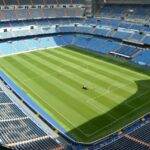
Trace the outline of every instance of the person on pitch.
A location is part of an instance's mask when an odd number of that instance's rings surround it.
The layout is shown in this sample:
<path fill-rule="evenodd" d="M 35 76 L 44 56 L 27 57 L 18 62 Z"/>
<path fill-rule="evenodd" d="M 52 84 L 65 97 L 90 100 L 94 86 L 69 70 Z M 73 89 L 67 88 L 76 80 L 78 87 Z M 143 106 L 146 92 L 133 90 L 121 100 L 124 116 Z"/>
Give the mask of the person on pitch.
<path fill-rule="evenodd" d="M 87 90 L 89 89 L 83 84 L 83 85 L 82 89 Z"/>

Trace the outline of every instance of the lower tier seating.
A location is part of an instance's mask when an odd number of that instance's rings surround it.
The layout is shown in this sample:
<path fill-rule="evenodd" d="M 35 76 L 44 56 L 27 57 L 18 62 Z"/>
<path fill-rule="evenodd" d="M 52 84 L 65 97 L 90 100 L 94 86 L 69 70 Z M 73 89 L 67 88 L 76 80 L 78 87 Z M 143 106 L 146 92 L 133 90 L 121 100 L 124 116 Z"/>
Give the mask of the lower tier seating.
<path fill-rule="evenodd" d="M 131 136 L 139 140 L 143 141 L 147 143 L 150 143 L 150 123 L 148 123 L 139 129 L 130 134 Z"/>
<path fill-rule="evenodd" d="M 5 93 L 1 92 L 0 93 L 0 103 L 10 103 L 11 101 L 7 95 Z M 1 88 L 0 91 L 2 91 Z"/>
<path fill-rule="evenodd" d="M 45 150 L 56 149 L 60 146 L 56 146 L 58 145 L 55 141 L 50 138 L 44 138 L 46 139 L 42 139 L 37 141 L 32 141 L 34 142 L 18 145 L 16 146 L 14 150 L 31 150 L 29 149 L 38 150 Z"/>
<path fill-rule="evenodd" d="M 146 50 L 142 51 L 135 56 L 135 58 L 133 58 L 133 60 L 134 62 L 139 64 L 142 65 L 149 65 L 150 67 L 150 50 Z"/>
<path fill-rule="evenodd" d="M 125 137 L 122 138 L 113 143 L 106 146 L 100 149 L 103 150 L 148 150 L 148 147 L 146 146 L 131 140 Z"/>
<path fill-rule="evenodd" d="M 137 48 L 125 45 L 122 45 L 120 48 L 113 52 L 117 55 L 118 55 L 130 58 L 131 57 L 133 57 L 131 56 L 139 51 L 139 49 L 137 49 Z"/>
<path fill-rule="evenodd" d="M 10 104 L 0 105 L 0 120 L 14 119 L 17 118 L 26 117 L 26 116 L 16 105 L 12 103 L 13 104 Z"/>

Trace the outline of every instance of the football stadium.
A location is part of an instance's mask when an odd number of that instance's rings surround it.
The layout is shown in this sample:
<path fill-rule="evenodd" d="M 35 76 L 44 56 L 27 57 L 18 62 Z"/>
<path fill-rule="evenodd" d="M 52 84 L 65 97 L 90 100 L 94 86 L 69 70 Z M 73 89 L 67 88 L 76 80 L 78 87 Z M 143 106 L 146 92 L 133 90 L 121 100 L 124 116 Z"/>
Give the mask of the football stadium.
<path fill-rule="evenodd" d="M 150 0 L 0 0 L 0 150 L 6 149 L 11 150 L 150 150 Z"/>

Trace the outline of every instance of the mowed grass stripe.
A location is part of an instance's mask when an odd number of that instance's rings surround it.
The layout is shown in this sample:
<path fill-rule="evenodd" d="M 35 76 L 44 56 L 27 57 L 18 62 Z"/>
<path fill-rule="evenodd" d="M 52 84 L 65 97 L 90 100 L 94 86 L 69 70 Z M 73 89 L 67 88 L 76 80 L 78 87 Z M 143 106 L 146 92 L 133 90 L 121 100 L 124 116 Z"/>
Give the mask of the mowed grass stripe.
<path fill-rule="evenodd" d="M 65 82 L 69 84 L 70 84 L 70 80 L 71 82 L 71 86 L 75 88 L 80 90 L 81 91 L 83 84 L 86 81 L 88 81 L 88 86 L 90 83 L 90 87 L 95 87 L 102 92 L 106 92 L 106 90 L 98 86 L 98 85 L 91 82 L 85 77 L 83 78 L 80 76 L 76 74 L 76 72 L 69 71 L 68 69 L 69 65 L 68 67 L 64 67 L 62 63 L 60 63 L 57 61 L 52 61 L 52 59 L 50 59 L 40 54 L 36 53 L 34 53 L 32 59 L 33 59 L 39 63 L 41 62 L 39 61 L 42 61 L 44 66 L 48 68 L 48 69 L 53 71 L 54 73 L 58 73 L 62 76 L 60 77 L 64 77 L 66 78 Z M 86 93 L 86 95 L 89 95 L 89 97 L 93 98 L 94 95 L 94 97 L 99 95 L 101 93 L 98 93 L 91 88 L 92 89 L 88 89 L 92 91 L 91 93 L 87 92 Z M 85 91 L 82 90 L 82 92 L 85 92 Z M 30 55 L 32 55 L 31 53 Z"/>
<path fill-rule="evenodd" d="M 94 105 L 94 108 L 96 108 L 97 107 L 99 111 L 101 110 L 101 107 L 97 105 Z M 110 117 L 113 118 L 113 121 L 115 118 L 110 114 L 107 115 L 107 117 Z M 43 68 L 43 67 L 46 68 L 46 66 L 41 67 Z M 32 60 L 32 64 L 34 61 Z M 39 66 L 39 64 L 37 64 Z M 29 60 L 26 60 L 29 61 Z M 97 106 L 95 107 L 95 106 Z M 86 102 L 87 102 L 87 101 Z M 93 103 L 94 104 L 94 103 Z M 96 103 L 97 104 L 97 103 Z M 110 120 L 110 119 L 109 120 Z"/>
<path fill-rule="evenodd" d="M 26 65 L 29 70 L 30 71 L 31 71 L 30 68 L 31 68 L 36 72 L 42 73 L 40 74 L 42 75 L 34 74 L 33 80 L 39 79 L 37 80 L 39 80 L 41 76 L 41 80 L 43 78 L 47 78 L 46 81 L 52 86 L 49 86 L 54 88 L 52 88 L 54 93 L 57 92 L 56 95 L 61 92 L 65 95 L 63 96 L 70 99 L 72 98 L 75 102 L 75 99 L 78 103 L 82 102 L 75 97 L 77 96 L 71 95 L 72 91 L 67 91 L 71 89 L 68 89 L 72 87 L 67 88 L 68 85 L 66 86 L 62 85 L 63 84 L 61 83 L 65 84 L 64 82 L 59 80 L 59 79 L 56 79 L 56 75 L 60 76 L 62 74 L 58 74 L 56 71 L 54 74 L 54 70 L 51 70 L 51 71 L 50 75 L 48 72 L 50 71 L 49 68 L 47 68 L 43 63 L 43 65 L 37 61 L 34 60 L 32 56 L 32 58 L 27 56 L 23 56 L 19 58 L 17 58 L 18 63 L 20 61 L 25 65 Z M 68 94 L 67 93 L 72 96 L 68 97 L 66 97 L 68 96 L 64 94 Z M 58 88 L 57 90 L 57 88 L 55 89 L 56 85 Z M 79 95 L 78 95 L 79 97 L 81 96 Z M 93 112 L 96 113 L 96 111 Z M 58 86 L 61 85 L 63 86 Z M 75 93 L 75 88 L 74 91 Z M 69 107 L 71 107 L 70 105 Z M 61 79 L 62 80 L 62 77 Z M 51 81 L 48 81 L 49 80 Z"/>
<path fill-rule="evenodd" d="M 33 53 L 37 56 L 39 56 L 38 59 L 42 56 L 40 53 L 40 55 L 36 53 Z M 43 57 L 44 60 L 47 60 L 45 59 L 47 58 Z M 48 59 L 48 61 L 51 60 L 53 59 Z M 107 101 L 102 101 L 105 103 Z M 53 66 L 56 67 L 57 69 L 57 66 Z M 128 106 L 129 105 L 125 106 L 128 107 Z M 117 97 L 112 97 L 115 98 Z M 45 63 L 46 63 L 46 62 L 45 61 Z M 63 67 L 63 66 L 62 65 L 62 67 Z M 101 98 L 101 100 L 102 100 L 102 99 Z M 125 103 L 125 105 L 126 105 L 126 104 Z M 130 107 L 131 107 L 131 106 L 130 105 Z M 132 106 L 132 108 L 133 108 L 133 107 Z"/>
<path fill-rule="evenodd" d="M 106 88 L 107 89 L 111 87 L 114 88 L 116 87 L 118 89 L 115 91 L 118 91 L 117 95 L 120 96 L 125 96 L 125 97 L 134 92 L 135 92 L 135 85 L 133 81 L 133 84 L 126 83 L 126 85 L 118 81 L 113 79 L 114 78 L 109 78 L 102 74 L 98 73 L 94 71 L 91 71 L 90 68 L 86 68 L 81 65 L 78 65 L 73 63 L 66 60 L 68 58 L 63 58 L 63 55 L 59 60 L 59 62 L 64 63 L 64 64 L 63 68 L 65 65 L 69 65 L 70 67 L 75 69 L 81 72 L 85 77 L 85 74 L 91 77 L 89 79 L 89 77 L 87 78 L 93 82 L 98 83 L 98 80 L 101 86 Z M 44 55 L 46 56 L 51 58 L 49 59 L 54 59 L 56 57 L 55 61 L 57 58 L 57 61 L 59 57 L 55 56 L 55 54 L 51 56 L 51 53 L 48 54 L 50 55 L 43 53 L 40 55 Z M 123 87 L 128 86 L 128 90 L 125 88 Z M 119 95 L 119 93 L 122 93 L 122 95 Z M 120 91 L 123 90 L 123 92 Z M 132 85 L 132 89 L 131 87 Z"/>
<path fill-rule="evenodd" d="M 79 75 L 77 75 L 81 73 L 78 71 L 71 71 L 73 70 L 69 71 L 66 67 L 63 67 L 65 66 L 61 64 L 63 63 L 52 62 L 54 63 L 50 65 L 47 63 L 52 61 L 52 59 L 45 56 L 40 55 L 42 54 L 38 55 L 40 54 L 35 54 L 38 58 L 36 59 L 41 59 L 42 57 L 42 61 L 46 61 L 45 62 L 44 64 L 48 67 L 57 68 L 58 70 L 62 70 L 61 72 L 62 74 L 67 76 L 68 78 L 72 78 L 70 79 L 76 81 L 74 82 L 79 82 L 79 86 L 78 84 L 75 88 L 79 89 L 77 88 L 79 88 L 80 90 L 83 84 L 81 83 L 85 83 L 86 81 L 86 83 L 90 88 L 89 90 L 95 91 L 93 92 L 97 94 L 94 94 L 94 99 L 100 96 L 101 95 L 105 95 L 106 92 L 107 94 L 107 88 L 106 90 L 101 87 L 98 85 L 93 83 L 89 80 L 88 80 L 87 76 L 84 76 L 83 78 Z M 114 104 L 116 105 L 115 100 L 114 102 L 111 98 L 110 100 L 107 101 L 110 102 L 110 107 L 113 103 Z M 93 93 L 86 92 L 87 96 L 88 94 L 88 93 L 93 96 Z M 93 89 L 93 90 L 91 89 L 92 87 Z"/>
<path fill-rule="evenodd" d="M 107 87 L 107 91 L 103 92 L 100 91 L 99 95 L 93 98 L 99 100 L 100 102 L 105 104 L 109 102 L 111 106 L 113 101 L 113 103 L 115 102 L 120 103 L 126 98 L 122 97 L 124 98 L 118 96 L 118 94 L 115 94 L 115 96 L 112 95 L 114 94 L 110 91 L 109 92 Z M 59 63 L 55 61 L 52 61 L 53 59 L 54 58 L 50 58 L 47 56 L 43 56 L 40 52 L 40 56 L 39 53 L 34 53 L 34 55 L 38 56 L 38 58 L 39 60 L 42 56 L 43 60 L 49 61 L 47 62 L 51 61 L 53 62 L 53 64 L 56 63 L 58 64 L 52 67 L 57 68 L 59 67 L 57 66 L 60 66 L 59 69 L 62 70 L 61 68 L 65 68 L 63 64 L 62 66 L 62 62 L 61 59 Z M 74 74 L 80 74 L 78 75 L 83 74 L 79 72 L 81 71 L 75 71 Z M 87 84 L 91 86 L 88 87 L 92 87 L 92 84 L 91 83 L 93 82 L 89 83 L 89 81 L 87 82 L 90 84 Z M 99 92 L 98 89 L 100 88 L 93 86 L 97 89 L 94 90 Z M 109 97 L 108 95 L 110 92 L 112 93 L 111 95 L 113 96 Z M 113 90 L 113 92 L 118 91 L 118 86 L 116 90 Z M 126 88 L 129 86 L 125 85 L 124 84 L 124 88 Z M 64 74 L 68 71 L 66 70 L 62 73 Z M 85 80 L 86 79 L 86 75 L 84 75 Z M 120 102 L 118 99 L 119 97 L 121 100 Z M 104 98 L 99 98 L 102 96 Z M 103 85 L 98 85 L 101 86 L 103 87 Z M 102 83 L 102 82 L 103 81 L 99 82 Z M 104 100 L 105 98 L 105 102 Z M 46 65 L 46 62 L 45 63 Z M 98 98 L 100 99 L 97 99 Z"/>
<path fill-rule="evenodd" d="M 58 90 L 54 90 L 54 92 L 57 92 L 56 95 L 57 95 L 56 97 L 52 97 L 52 93 L 47 91 L 46 87 L 50 88 L 49 84 L 47 84 L 47 80 L 45 81 L 44 82 L 44 77 L 43 79 L 39 77 L 40 78 L 36 78 L 36 80 L 33 80 L 32 78 L 27 82 L 24 83 L 28 85 L 33 89 L 36 89 L 33 91 L 36 91 L 40 96 L 41 94 L 43 98 L 47 100 L 51 100 L 48 102 L 53 106 L 55 107 L 53 108 L 57 108 L 57 112 L 58 110 L 63 114 L 66 109 L 65 115 L 68 119 L 68 120 L 65 120 L 60 116 L 60 118 L 62 121 L 63 119 L 65 123 L 67 123 L 69 119 L 71 117 L 69 113 L 68 114 L 68 110 L 71 114 L 76 116 L 76 118 L 73 118 L 75 122 L 73 123 L 79 123 L 79 121 L 86 121 L 84 120 L 83 119 L 83 118 L 79 117 L 78 114 L 79 111 L 76 112 L 75 113 L 73 108 L 69 106 L 68 108 L 67 103 L 68 105 L 67 99 L 68 101 L 67 96 L 65 100 L 64 98 L 62 103 L 58 98 L 60 93 L 57 93 L 59 92 Z M 32 77 L 34 74 L 34 72 L 28 69 L 26 70 L 24 66 L 22 64 L 21 66 L 17 66 L 17 68 L 23 68 L 21 69 L 25 71 L 23 72 L 28 72 L 28 74 L 31 71 L 31 73 Z M 86 112 L 86 116 L 87 114 L 89 118 L 90 116 L 90 110 L 87 108 L 85 107 L 84 106 L 82 111 L 84 112 L 84 108 L 85 109 L 89 111 Z M 13 59 L 12 58 L 11 63 L 12 61 L 13 60 L 13 64 L 18 65 L 19 65 L 19 62 L 16 62 L 16 64 L 14 59 Z M 49 108 L 46 102 L 46 105 L 43 106 L 49 109 L 46 110 L 50 110 L 51 112 L 51 110 L 50 106 Z M 75 126 L 75 125 L 73 126 L 69 124 L 69 129 L 74 128 Z M 72 101 L 72 106 L 77 106 L 79 105 L 74 105 L 74 102 L 76 102 L 76 101 Z M 52 87 L 53 88 L 48 90 L 52 91 L 53 89 L 55 87 Z M 92 116 L 93 116 L 97 113 L 95 111 Z M 47 95 L 47 97 L 43 97 L 43 95 Z M 40 104 L 44 103 L 42 102 L 44 101 L 40 101 Z M 43 81 L 41 82 L 40 83 L 39 85 L 39 80 L 40 81 Z M 83 117 L 83 115 L 84 113 L 82 113 L 82 117 Z M 59 104 L 57 107 L 56 104 Z M 54 114 L 55 118 L 57 117 Z M 79 115 L 81 115 L 80 112 Z M 63 98 L 62 96 L 61 99 Z M 66 104 L 65 102 L 66 99 Z M 55 102 L 57 101 L 58 103 Z M 82 109 L 81 107 L 80 109 Z M 39 100 L 39 97 L 38 98 Z M 48 98 L 50 99 L 47 99 Z"/>
<path fill-rule="evenodd" d="M 79 60 L 81 61 L 77 60 L 75 61 L 70 57 L 72 56 L 64 56 L 62 53 L 61 55 L 59 50 L 59 52 L 55 52 L 58 50 L 55 51 L 49 51 L 51 52 L 46 51 L 43 53 L 48 53 L 49 55 L 49 53 L 54 56 L 57 57 L 58 57 L 64 60 L 65 61 L 72 63 L 73 63 L 82 67 L 86 70 L 88 71 L 89 69 L 92 73 L 92 71 L 96 73 L 95 77 L 99 76 L 98 77 L 100 76 L 98 75 L 103 75 L 106 79 L 107 77 L 106 81 L 111 79 L 115 81 L 113 82 L 117 82 L 116 85 L 117 83 L 121 84 L 121 82 L 124 86 L 124 84 L 128 84 L 128 86 L 131 81 L 132 80 L 129 80 L 126 76 L 125 78 L 126 74 L 124 76 L 118 75 L 121 73 L 119 72 L 118 72 L 114 74 L 112 74 L 110 69 L 108 70 L 109 69 L 105 70 L 107 69 L 103 70 L 97 68 L 101 68 L 103 67 L 99 65 L 96 67 L 95 68 L 96 64 L 94 66 L 94 70 L 93 68 L 92 70 L 93 66 L 87 64 L 90 64 L 90 62 L 85 62 L 83 66 L 83 62 L 87 60 Z M 128 87 L 131 88 L 128 90 L 131 91 L 132 91 L 133 87 L 130 87 L 132 88 Z M 118 86 L 117 84 L 116 86 Z"/>
<path fill-rule="evenodd" d="M 122 84 L 122 82 L 125 83 L 129 83 L 132 79 L 130 80 L 131 77 L 129 78 L 125 76 L 120 76 L 118 75 L 118 71 L 113 72 L 115 71 L 111 69 L 113 68 L 107 68 L 106 69 L 105 64 L 100 66 L 101 65 L 97 63 L 97 64 L 92 62 L 92 61 L 93 60 L 89 61 L 88 60 L 72 56 L 71 54 L 66 54 L 60 50 L 56 51 L 58 50 L 47 50 L 43 52 L 50 54 L 49 53 L 53 55 L 61 58 L 69 62 L 76 63 L 74 64 L 79 65 L 83 67 L 86 67 L 86 69 L 90 68 L 90 70 L 101 74 L 105 76 L 105 77 L 117 79 L 117 81 L 119 80 Z"/>
<path fill-rule="evenodd" d="M 77 57 L 79 55 L 82 57 L 86 57 L 87 59 L 85 60 L 89 59 L 93 59 L 93 61 L 98 62 L 103 66 L 104 64 L 106 68 L 107 68 L 111 67 L 109 68 L 113 70 L 110 71 L 115 71 L 120 72 L 119 70 L 121 69 L 123 73 L 123 74 L 127 74 L 125 73 L 128 72 L 128 75 L 131 76 L 133 75 L 136 79 L 136 77 L 137 75 L 139 79 L 144 79 L 142 78 L 150 79 L 149 75 L 145 74 L 146 73 L 136 71 L 128 68 L 124 67 L 114 64 L 113 63 L 106 60 L 105 62 L 105 60 L 101 60 L 100 58 L 91 57 L 91 55 L 87 54 L 89 55 L 84 54 L 84 55 L 80 52 L 82 51 L 82 52 L 85 50 L 80 50 L 79 48 L 74 48 L 76 49 L 72 48 L 66 48 L 62 47 L 57 50 L 59 50 L 63 49 L 65 53 L 67 50 L 67 54 L 68 52 L 71 53 L 69 52 L 74 53 L 76 53 L 76 54 L 72 54 L 75 55 L 77 54 Z M 89 52 L 88 50 L 87 53 Z M 75 50 L 77 49 L 77 51 Z M 86 54 L 86 51 L 85 52 Z M 97 55 L 98 57 L 98 54 Z"/>
<path fill-rule="evenodd" d="M 122 82 L 125 83 L 129 82 L 133 79 L 129 79 L 132 77 L 130 75 L 130 78 L 124 76 L 120 76 L 118 73 L 118 71 L 114 71 L 113 69 L 114 68 L 109 66 L 109 68 L 106 67 L 106 64 L 102 64 L 104 65 L 98 63 L 97 61 L 97 63 L 93 62 L 94 57 L 91 61 L 85 59 L 76 57 L 72 54 L 68 54 L 67 52 L 67 54 L 60 50 L 57 51 L 57 50 L 54 51 L 52 50 L 49 52 L 56 55 L 56 53 L 58 57 L 62 57 L 66 59 L 66 60 L 80 65 L 85 66 L 88 68 L 88 67 L 93 71 L 97 72 L 101 74 L 103 74 L 107 77 L 109 78 L 113 78 L 119 80 L 122 84 Z M 48 53 L 48 50 L 44 51 Z"/>
<path fill-rule="evenodd" d="M 144 74 L 140 73 L 139 73 L 135 71 L 125 68 L 119 66 L 105 61 L 91 57 L 92 56 L 88 56 L 84 54 L 82 54 L 74 50 L 69 49 L 69 50 L 65 48 L 62 47 L 57 50 L 64 53 L 63 54 L 65 53 L 67 55 L 72 56 L 70 57 L 78 60 L 80 59 L 86 61 L 87 63 L 90 62 L 90 63 L 93 62 L 93 66 L 96 66 L 100 64 L 103 69 L 107 69 L 108 70 L 109 68 L 111 74 L 112 73 L 116 73 L 114 72 L 118 73 L 119 71 L 120 75 L 128 75 L 124 77 L 128 77 L 124 80 L 128 79 L 132 79 L 131 78 L 136 80 L 139 79 L 143 79 L 141 78 L 145 77 L 149 78 L 150 77 Z M 55 52 L 57 52 L 56 50 Z M 126 74 L 127 73 L 129 74 Z"/>
<path fill-rule="evenodd" d="M 100 83 L 99 84 L 99 87 L 101 87 L 103 90 L 104 86 L 106 90 L 105 92 L 102 92 L 98 90 L 99 88 L 97 88 L 94 86 L 95 89 L 94 90 L 101 93 L 98 93 L 104 96 L 104 94 L 107 98 L 107 100 L 114 101 L 118 103 L 119 103 L 119 101 L 115 101 L 116 100 L 114 99 L 110 99 L 110 97 L 107 96 L 107 92 L 110 86 L 111 88 L 112 86 L 112 81 L 110 85 L 110 82 L 109 85 L 107 84 L 106 83 L 104 80 L 98 79 L 98 80 L 94 78 L 95 77 L 88 74 L 81 70 L 84 70 L 84 68 L 77 69 L 72 66 L 74 65 L 70 65 L 70 67 L 69 69 L 67 65 L 67 69 L 71 70 L 69 71 L 76 73 L 74 74 L 79 74 L 81 76 L 86 79 L 87 75 L 88 76 L 87 80 L 92 83 L 92 82 L 96 84 Z M 44 57 L 49 57 L 48 60 L 48 61 L 52 61 L 54 56 L 50 57 L 49 56 L 48 54 L 47 56 Z M 125 98 L 121 96 L 120 96 L 117 94 L 115 95 L 117 96 L 122 100 Z M 67 62 L 65 62 L 62 67 L 63 67 L 64 69 L 67 64 Z M 61 64 L 62 66 L 63 61 L 64 60 L 59 60 Z M 48 58 L 42 58 L 46 60 Z M 40 58 L 42 55 L 43 54 L 40 54 Z M 100 102 L 104 102 L 106 101 L 102 101 Z M 91 85 L 89 84 L 88 84 L 89 86 Z M 55 63 L 54 61 L 53 63 Z M 95 96 L 94 98 L 96 98 Z M 72 69 L 73 68 L 75 69 Z"/>
<path fill-rule="evenodd" d="M 6 59 L 3 61 L 5 65 L 2 65 L 2 68 L 8 73 L 9 73 L 14 80 L 15 78 L 15 81 L 28 93 L 26 94 L 30 93 L 30 97 L 33 97 L 34 96 L 33 100 L 36 99 L 41 100 L 36 102 L 40 105 L 44 104 L 42 105 L 44 105 L 44 110 L 49 111 L 49 108 L 53 114 L 53 115 L 51 114 L 53 117 L 58 119 L 62 120 L 65 118 L 62 118 L 59 113 L 52 108 L 52 107 L 50 108 L 48 104 L 43 101 L 44 100 L 32 91 L 34 90 L 31 90 L 32 85 L 33 85 L 33 89 L 37 92 L 38 92 L 40 96 L 41 92 L 46 96 L 47 95 L 51 100 L 51 106 L 54 99 L 56 103 L 56 99 L 51 97 L 53 96 L 48 94 L 50 94 L 50 93 L 44 90 L 42 89 L 44 88 L 38 87 L 38 85 L 36 83 L 32 84 L 34 81 L 32 81 L 32 78 L 27 80 L 29 81 L 27 82 L 23 82 L 24 80 L 23 75 L 26 79 L 27 78 L 29 77 L 27 76 L 21 71 L 15 68 L 17 67 L 16 65 L 14 66 L 12 65 L 12 61 L 10 61 L 10 63 L 6 61 Z M 66 121 L 66 126 L 65 124 L 66 129 L 70 130 L 70 128 L 74 128 L 74 126 L 71 126 L 73 125 L 69 123 L 65 120 L 63 121 Z M 61 107 L 57 110 L 59 110 L 63 109 L 62 111 L 67 110 L 68 112 L 68 109 L 64 109 L 64 106 L 63 108 L 63 103 L 59 102 Z M 14 71 L 12 72 L 10 72 L 9 69 L 12 70 Z M 16 78 L 16 75 L 20 75 L 19 77 L 17 76 Z M 8 67 L 3 67 L 6 65 Z M 59 123 L 63 125 L 65 125 L 61 123 L 61 122 Z M 44 98 L 47 99 L 47 97 Z M 12 68 L 9 68 L 10 67 Z M 20 74 L 17 74 L 18 73 Z"/>
<path fill-rule="evenodd" d="M 109 108 L 108 109 L 105 105 L 99 104 L 95 101 L 92 101 L 94 100 L 86 95 L 88 94 L 84 94 L 81 92 L 81 88 L 79 92 L 76 88 L 74 88 L 71 86 L 70 86 L 72 82 L 72 80 L 71 80 L 70 79 L 66 77 L 66 78 L 67 79 L 63 81 L 63 79 L 66 79 L 64 78 L 61 78 L 61 80 L 62 80 L 64 84 L 69 87 L 68 90 L 71 89 L 72 89 L 72 92 L 74 92 L 76 98 L 77 93 L 78 94 L 78 98 L 79 100 L 77 101 L 81 102 L 82 100 L 84 105 L 86 101 L 87 102 L 89 103 L 89 101 L 91 105 L 96 107 L 93 108 L 95 109 L 99 106 L 99 108 L 102 108 L 103 107 L 104 109 L 105 110 L 101 109 L 101 110 L 105 111 L 104 112 L 108 110 Z M 35 61 L 35 55 L 34 57 L 32 56 L 28 56 L 30 55 L 26 56 L 23 58 L 27 58 L 28 57 L 27 61 L 31 61 L 32 63 L 33 64 L 40 67 L 40 65 L 42 69 L 46 72 L 50 70 L 51 69 L 44 64 L 41 64 L 38 59 L 37 57 Z M 64 92 L 68 92 L 67 89 L 67 87 L 65 88 L 64 86 Z M 54 67 L 53 71 L 51 68 L 52 72 L 56 72 L 57 74 L 57 72 Z M 61 77 L 65 77 L 62 73 L 61 75 L 60 73 Z M 69 79 L 70 81 L 68 84 L 66 84 L 66 83 Z M 70 93 L 69 91 L 68 95 L 69 93 L 72 97 L 72 93 Z M 96 111 L 100 111 L 100 109 L 96 109 L 98 110 Z M 69 84 L 70 82 L 70 85 L 67 85 Z M 51 65 L 53 64 L 48 64 Z"/>

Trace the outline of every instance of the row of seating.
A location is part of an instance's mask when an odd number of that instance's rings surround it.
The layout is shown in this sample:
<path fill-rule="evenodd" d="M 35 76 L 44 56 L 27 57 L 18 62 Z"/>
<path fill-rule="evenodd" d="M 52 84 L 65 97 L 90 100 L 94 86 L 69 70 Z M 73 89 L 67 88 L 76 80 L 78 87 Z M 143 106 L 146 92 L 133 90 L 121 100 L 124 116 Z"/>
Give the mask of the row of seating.
<path fill-rule="evenodd" d="M 84 9 L 78 8 L 79 7 L 75 8 L 42 8 L 30 9 L 26 9 L 10 10 L 0 10 L 0 20 L 2 21 L 19 20 L 28 20 L 32 19 L 49 18 L 55 18 L 59 17 L 57 18 L 64 17 L 82 17 L 84 12 Z"/>
<path fill-rule="evenodd" d="M 32 4 L 37 5 L 41 5 L 56 4 L 82 4 L 85 2 L 82 0 L 78 0 L 74 1 L 70 0 L 60 0 L 62 1 L 58 0 L 59 1 L 53 0 L 43 0 L 45 1 L 41 0 L 12 0 L 14 1 L 10 0 L 2 0 L 4 1 L 0 1 L 0 5 L 34 5 Z"/>
<path fill-rule="evenodd" d="M 20 120 L 23 122 L 24 126 L 18 126 L 18 125 L 16 122 L 15 128 L 8 128 L 1 130 L 1 135 L 0 137 L 4 144 L 4 145 L 12 143 L 16 143 L 18 142 L 31 140 L 37 138 L 43 137 L 46 136 L 46 132 L 45 134 L 44 131 L 43 131 L 33 123 L 30 119 L 25 119 L 27 120 Z M 9 121 L 6 122 L 9 123 Z M 15 121 L 14 122 L 15 124 Z"/>
<path fill-rule="evenodd" d="M 128 136 L 124 136 L 118 140 L 112 143 L 107 145 L 100 149 L 105 150 L 109 150 L 107 149 L 112 150 L 116 149 L 119 150 L 125 150 L 129 149 L 133 150 L 137 149 L 135 150 L 148 150 L 150 147 L 149 142 L 150 144 L 150 135 L 149 137 L 150 133 L 149 131 L 150 127 L 150 123 L 148 123 L 144 125 L 138 129 L 133 132 L 129 134 L 129 138 Z"/>
<path fill-rule="evenodd" d="M 149 15 L 148 15 L 150 11 L 150 9 L 149 5 L 135 5 L 137 4 L 133 5 L 111 5 L 107 4 L 109 5 L 104 5 L 102 9 L 101 7 L 100 14 L 101 17 L 115 18 L 119 18 L 119 19 L 123 18 L 127 20 L 136 20 L 136 21 L 140 20 L 140 23 L 142 19 L 143 22 L 149 22 L 150 20 Z"/>
<path fill-rule="evenodd" d="M 5 120 L 19 118 L 26 117 L 26 116 L 15 104 L 11 103 L 10 104 L 6 104 L 0 105 L 0 120 Z"/>
<path fill-rule="evenodd" d="M 4 29 L 5 28 L 7 29 L 12 28 L 16 28 L 18 27 L 23 28 L 27 26 L 38 26 L 42 27 L 42 26 L 46 27 L 44 26 L 59 25 L 68 25 L 73 24 L 73 25 L 77 23 L 82 23 L 84 19 L 82 18 L 53 18 L 49 19 L 35 20 L 26 20 L 20 21 L 4 22 L 0 22 L 0 29 Z"/>
<path fill-rule="evenodd" d="M 128 30 L 124 28 L 118 28 L 116 31 L 114 28 L 106 26 L 104 26 L 100 25 L 95 27 L 97 28 L 94 28 L 90 25 L 84 24 L 82 23 L 77 26 L 75 28 L 74 25 L 67 26 L 63 26 L 57 31 L 66 32 L 75 32 L 86 33 L 90 33 L 100 35 L 107 37 L 117 38 L 119 39 L 131 41 L 137 43 L 139 43 L 150 44 L 150 33 L 149 35 L 147 31 L 145 31 L 142 33 L 139 31 L 134 31 L 133 29 Z"/>
<path fill-rule="evenodd" d="M 51 150 L 55 149 L 58 150 L 56 149 L 60 150 L 62 150 L 62 148 L 63 147 L 59 146 L 56 148 L 56 142 L 50 138 L 46 138 L 41 140 L 30 142 L 32 143 L 27 143 L 19 145 L 16 146 L 15 149 L 12 150 L 48 150 L 53 149 Z"/>
<path fill-rule="evenodd" d="M 116 54 L 120 54 L 128 56 L 131 56 L 136 53 L 140 50 L 133 46 L 123 45 L 118 42 L 115 42 L 111 40 L 96 38 L 85 36 L 75 36 L 75 39 L 74 39 L 72 44 L 74 44 L 80 47 L 86 48 L 92 50 L 103 53 L 115 52 Z"/>
<path fill-rule="evenodd" d="M 149 131 L 148 132 L 150 125 L 150 114 L 146 114 L 143 118 L 140 118 L 134 122 L 122 129 L 122 130 L 105 137 L 102 139 L 96 142 L 90 146 L 89 146 L 88 150 L 100 150 L 98 149 L 107 150 L 129 150 L 127 149 L 134 150 L 140 150 L 140 149 L 144 150 L 148 150 L 150 146 L 149 143 L 150 142 Z M 146 137 L 143 136 L 145 136 L 146 133 Z M 146 138 L 146 141 L 145 139 Z"/>
<path fill-rule="evenodd" d="M 131 136 L 141 141 L 148 143 L 150 143 L 150 123 L 147 123 L 147 124 L 143 126 L 137 130 L 136 130 L 130 134 Z"/>
<path fill-rule="evenodd" d="M 116 18 L 109 18 L 104 17 L 97 19 L 98 18 L 87 19 L 85 20 L 85 24 L 91 24 L 100 25 L 109 26 L 113 28 L 123 28 L 135 30 L 143 32 L 146 31 L 146 32 L 150 32 L 149 25 L 144 24 L 135 22 L 127 21 L 128 20 L 123 20 Z"/>

